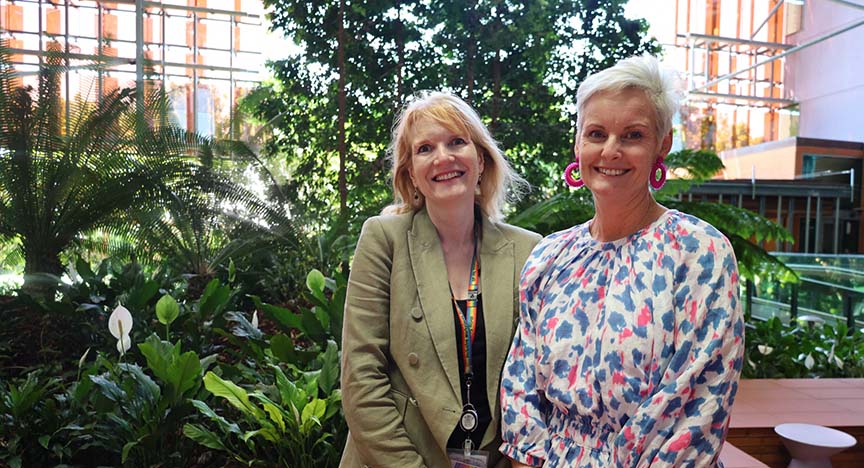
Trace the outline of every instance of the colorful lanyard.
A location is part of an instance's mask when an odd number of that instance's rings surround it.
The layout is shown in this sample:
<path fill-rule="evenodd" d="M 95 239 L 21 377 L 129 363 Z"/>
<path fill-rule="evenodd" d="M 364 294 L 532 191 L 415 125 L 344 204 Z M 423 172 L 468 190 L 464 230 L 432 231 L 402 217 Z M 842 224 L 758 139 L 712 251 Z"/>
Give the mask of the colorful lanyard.
<path fill-rule="evenodd" d="M 466 308 L 464 315 L 451 291 L 451 298 L 456 308 L 461 332 L 460 349 L 464 364 L 465 374 L 470 376 L 472 373 L 471 363 L 472 347 L 476 332 L 477 312 L 477 307 L 479 291 L 479 260 L 477 254 L 476 240 L 472 262 L 472 267 L 469 282 L 468 298 L 466 301 Z"/>

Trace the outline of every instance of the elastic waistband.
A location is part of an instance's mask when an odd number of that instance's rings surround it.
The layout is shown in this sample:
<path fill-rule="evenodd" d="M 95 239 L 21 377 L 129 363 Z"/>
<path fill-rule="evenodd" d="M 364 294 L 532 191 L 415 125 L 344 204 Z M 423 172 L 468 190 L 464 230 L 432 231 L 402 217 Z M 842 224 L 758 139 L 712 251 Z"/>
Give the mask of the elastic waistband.
<path fill-rule="evenodd" d="M 618 433 L 616 429 L 607 424 L 598 424 L 595 417 L 587 416 L 573 416 L 565 414 L 556 408 L 552 412 L 548 420 L 547 429 L 550 436 L 556 438 L 590 449 L 602 452 L 611 452 L 614 440 Z"/>

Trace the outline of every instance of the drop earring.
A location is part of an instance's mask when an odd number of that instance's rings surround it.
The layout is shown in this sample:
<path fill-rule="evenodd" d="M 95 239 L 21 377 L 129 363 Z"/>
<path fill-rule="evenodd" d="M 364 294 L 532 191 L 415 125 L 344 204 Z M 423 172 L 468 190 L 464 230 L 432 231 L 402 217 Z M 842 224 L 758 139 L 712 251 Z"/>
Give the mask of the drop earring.
<path fill-rule="evenodd" d="M 579 162 L 578 155 L 575 162 L 569 164 L 565 169 L 564 176 L 566 183 L 570 186 L 578 189 L 584 186 L 584 182 L 581 178 L 581 174 L 579 168 Z M 578 174 L 578 177 L 574 177 L 573 174 L 574 172 Z"/>
<path fill-rule="evenodd" d="M 653 166 L 649 182 L 652 188 L 656 191 L 661 189 L 664 185 L 666 181 L 667 175 L 667 168 L 664 163 L 663 157 L 659 157 Z"/>

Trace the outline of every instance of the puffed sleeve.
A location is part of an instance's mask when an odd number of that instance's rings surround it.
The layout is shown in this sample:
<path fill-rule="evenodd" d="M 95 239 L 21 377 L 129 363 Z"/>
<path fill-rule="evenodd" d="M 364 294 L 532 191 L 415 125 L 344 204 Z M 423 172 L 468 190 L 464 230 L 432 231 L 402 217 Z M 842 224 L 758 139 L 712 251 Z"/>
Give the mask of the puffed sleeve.
<path fill-rule="evenodd" d="M 538 372 L 537 359 L 537 321 L 541 299 L 540 289 L 543 277 L 545 241 L 541 241 L 531 254 L 522 272 L 522 278 L 520 282 L 520 318 L 511 348 L 504 366 L 501 385 L 502 431 L 502 445 L 499 450 L 508 457 L 519 462 L 533 466 L 542 466 L 547 457 L 548 445 L 548 437 L 546 427 L 546 415 L 549 403 L 542 392 L 544 377 Z"/>
<path fill-rule="evenodd" d="M 738 385 L 744 350 L 744 322 L 738 296 L 738 271 L 734 253 L 727 239 L 711 228 L 698 254 L 688 257 L 677 266 L 672 310 L 661 318 L 674 339 L 674 351 L 656 393 L 644 402 L 625 425 L 615 441 L 616 466 L 643 467 L 715 466 L 728 428 L 731 407 Z"/>
<path fill-rule="evenodd" d="M 372 218 L 364 223 L 356 249 L 347 287 L 342 342 L 342 405 L 350 432 L 363 463 L 374 466 L 422 467 L 424 462 L 404 429 L 402 418 L 390 393 L 391 387 L 388 372 L 390 285 L 392 262 L 392 249 L 379 219 Z"/>

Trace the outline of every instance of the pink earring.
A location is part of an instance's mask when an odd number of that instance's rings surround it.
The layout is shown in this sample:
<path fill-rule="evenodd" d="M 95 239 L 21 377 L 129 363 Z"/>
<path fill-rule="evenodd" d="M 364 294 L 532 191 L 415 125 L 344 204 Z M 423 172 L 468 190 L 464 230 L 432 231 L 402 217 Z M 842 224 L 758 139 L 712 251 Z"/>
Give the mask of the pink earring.
<path fill-rule="evenodd" d="M 667 176 L 667 168 L 664 163 L 662 157 L 659 157 L 652 168 L 651 175 L 649 179 L 649 183 L 654 190 L 660 190 L 664 186 Z"/>
<path fill-rule="evenodd" d="M 584 185 L 584 181 L 581 178 L 581 172 L 580 177 L 576 178 L 573 177 L 573 172 L 579 173 L 579 163 L 578 156 L 576 161 L 568 165 L 565 170 L 564 175 L 565 180 L 568 185 L 575 188 L 580 188 Z"/>

